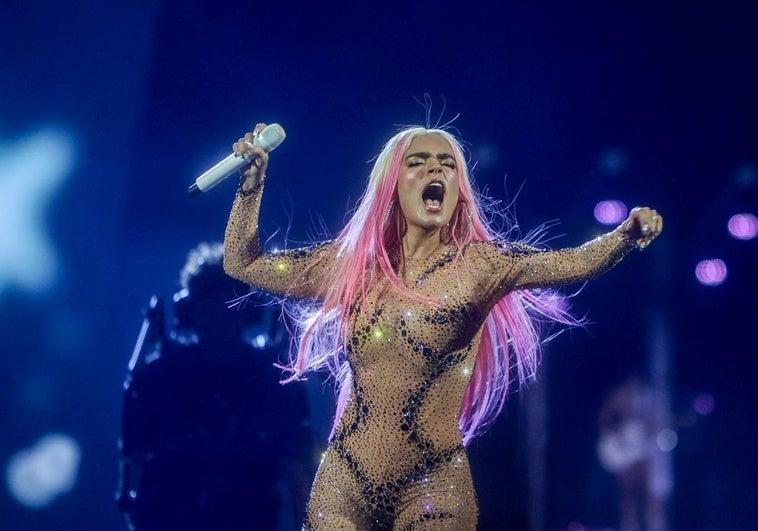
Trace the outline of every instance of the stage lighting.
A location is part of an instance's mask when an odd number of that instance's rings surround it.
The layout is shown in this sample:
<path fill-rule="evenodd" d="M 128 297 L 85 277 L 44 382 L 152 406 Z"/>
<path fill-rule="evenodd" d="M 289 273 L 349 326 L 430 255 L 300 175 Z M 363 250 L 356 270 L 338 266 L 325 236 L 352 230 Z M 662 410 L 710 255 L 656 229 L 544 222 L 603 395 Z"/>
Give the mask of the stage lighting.
<path fill-rule="evenodd" d="M 628 216 L 628 208 L 622 201 L 616 200 L 605 200 L 598 202 L 594 209 L 594 216 L 597 221 L 605 225 L 616 225 L 623 221 Z"/>
<path fill-rule="evenodd" d="M 715 398 L 712 394 L 703 392 L 699 394 L 694 398 L 693 403 L 693 408 L 695 412 L 703 416 L 709 415 L 714 411 L 715 407 Z"/>
<path fill-rule="evenodd" d="M 725 280 L 727 276 L 727 266 L 723 260 L 717 258 L 715 259 L 709 259 L 700 261 L 696 266 L 695 273 L 697 280 L 702 284 L 708 286 L 714 286 L 722 284 Z"/>
<path fill-rule="evenodd" d="M 676 447 L 678 443 L 678 436 L 677 432 L 670 428 L 666 428 L 659 431 L 656 437 L 656 443 L 659 449 L 664 452 L 669 452 L 673 451 Z"/>
<path fill-rule="evenodd" d="M 45 211 L 52 195 L 59 189 L 72 167 L 75 157 L 74 143 L 67 133 L 54 129 L 44 129 L 6 145 L 0 144 L 0 185 L 2 189 L 0 196 L 0 295 L 6 286 L 17 286 L 27 291 L 38 292 L 48 288 L 55 279 L 57 273 L 56 256 L 43 222 Z"/>
<path fill-rule="evenodd" d="M 9 461 L 6 473 L 6 482 L 10 495 L 20 504 L 31 509 L 40 509 L 49 505 L 59 496 L 71 490 L 75 486 L 81 455 L 81 448 L 73 438 L 63 434 L 51 433 L 42 438 L 33 447 L 17 452 Z"/>
<path fill-rule="evenodd" d="M 750 213 L 740 213 L 732 216 L 728 222 L 728 230 L 731 236 L 737 239 L 744 240 L 749 240 L 755 238 L 758 234 L 758 218 L 754 215 Z"/>
<path fill-rule="evenodd" d="M 599 158 L 598 164 L 601 171 L 605 174 L 615 177 L 620 175 L 627 169 L 629 161 L 626 151 L 622 148 L 618 147 L 609 147 L 602 152 Z"/>

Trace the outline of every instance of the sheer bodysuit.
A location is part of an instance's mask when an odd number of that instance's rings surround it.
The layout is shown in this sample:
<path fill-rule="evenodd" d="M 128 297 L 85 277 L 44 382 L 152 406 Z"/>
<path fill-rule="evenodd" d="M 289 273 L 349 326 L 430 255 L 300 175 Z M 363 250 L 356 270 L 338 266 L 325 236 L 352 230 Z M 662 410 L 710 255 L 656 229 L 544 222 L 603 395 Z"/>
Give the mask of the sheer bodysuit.
<path fill-rule="evenodd" d="M 396 260 L 397 273 L 409 288 L 435 301 L 434 306 L 405 298 L 381 282 L 367 295 L 365 308 L 351 307 L 346 352 L 352 376 L 349 400 L 322 460 L 311 491 L 305 522 L 305 529 L 413 530 L 422 529 L 476 529 L 478 509 L 469 466 L 458 425 L 459 411 L 476 361 L 484 320 L 495 302 L 512 290 L 556 286 L 596 277 L 617 263 L 634 244 L 618 229 L 576 248 L 548 252 L 503 242 L 473 242 L 466 247 L 460 259 L 454 246 L 442 246 L 425 260 Z M 258 236 L 258 216 L 263 185 L 235 199 L 225 234 L 225 266 L 229 274 L 259 288 L 285 297 L 318 298 L 326 287 L 338 256 L 335 242 L 275 253 L 262 253 Z"/>

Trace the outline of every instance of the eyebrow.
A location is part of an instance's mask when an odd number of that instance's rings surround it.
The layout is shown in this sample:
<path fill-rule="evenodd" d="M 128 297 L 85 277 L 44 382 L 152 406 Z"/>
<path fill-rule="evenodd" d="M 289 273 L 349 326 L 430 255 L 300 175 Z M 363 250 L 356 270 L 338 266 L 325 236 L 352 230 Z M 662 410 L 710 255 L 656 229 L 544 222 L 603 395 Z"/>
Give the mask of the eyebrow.
<path fill-rule="evenodd" d="M 422 158 L 426 159 L 432 157 L 432 154 L 429 152 L 418 152 L 412 153 L 407 155 L 404 160 L 414 157 Z M 447 153 L 439 153 L 435 155 L 438 160 L 447 159 L 454 159 L 454 155 Z"/>

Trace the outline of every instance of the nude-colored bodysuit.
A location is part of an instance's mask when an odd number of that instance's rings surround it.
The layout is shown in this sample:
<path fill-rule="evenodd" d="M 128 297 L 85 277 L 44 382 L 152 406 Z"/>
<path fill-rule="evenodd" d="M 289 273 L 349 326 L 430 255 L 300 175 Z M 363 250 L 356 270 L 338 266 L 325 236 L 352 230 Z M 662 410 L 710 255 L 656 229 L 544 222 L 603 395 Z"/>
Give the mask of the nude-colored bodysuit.
<path fill-rule="evenodd" d="M 446 245 L 422 261 L 407 260 L 398 266 L 398 274 L 411 289 L 437 302 L 435 307 L 403 297 L 382 283 L 369 293 L 366 308 L 351 307 L 346 351 L 352 374 L 350 397 L 334 436 L 325 453 L 312 488 L 305 523 L 305 529 L 356 529 L 361 530 L 476 529 L 478 509 L 469 466 L 458 425 L 460 407 L 475 364 L 484 318 L 499 299 L 514 289 L 555 286 L 595 277 L 615 265 L 632 247 L 632 242 L 616 230 L 577 248 L 558 251 L 527 250 L 499 242 L 474 242 L 465 249 L 463 259 L 455 262 L 455 248 Z M 236 197 L 225 235 L 225 268 L 233 276 L 269 292 L 296 297 L 318 297 L 333 270 L 337 245 L 328 243 L 304 249 L 262 255 L 258 237 L 258 215 L 262 186 L 252 194 Z"/>

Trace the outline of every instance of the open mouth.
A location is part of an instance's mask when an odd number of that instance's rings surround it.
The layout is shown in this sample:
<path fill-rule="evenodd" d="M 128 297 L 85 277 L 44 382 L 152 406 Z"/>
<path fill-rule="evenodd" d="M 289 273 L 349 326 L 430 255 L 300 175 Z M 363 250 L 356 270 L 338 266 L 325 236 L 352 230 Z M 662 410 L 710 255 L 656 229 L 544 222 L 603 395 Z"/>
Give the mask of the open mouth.
<path fill-rule="evenodd" d="M 422 194 L 422 200 L 427 210 L 434 211 L 439 211 L 443 202 L 445 190 L 442 181 L 432 181 L 427 185 Z"/>

